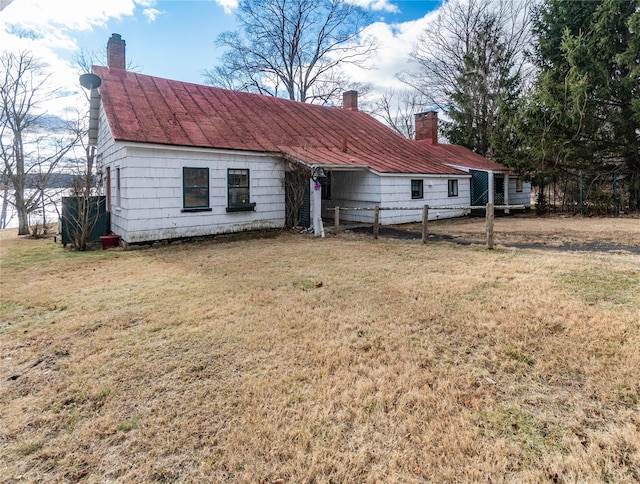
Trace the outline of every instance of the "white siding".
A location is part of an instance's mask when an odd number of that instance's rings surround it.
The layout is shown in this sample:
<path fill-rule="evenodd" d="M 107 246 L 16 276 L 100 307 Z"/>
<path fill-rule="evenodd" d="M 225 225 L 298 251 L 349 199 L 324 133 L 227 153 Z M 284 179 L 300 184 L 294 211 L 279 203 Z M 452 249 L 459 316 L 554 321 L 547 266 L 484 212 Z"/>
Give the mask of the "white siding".
<path fill-rule="evenodd" d="M 103 174 L 108 165 L 111 169 L 111 195 L 112 205 L 111 230 L 130 243 L 235 232 L 247 230 L 282 227 L 285 222 L 284 171 L 278 159 L 265 155 L 163 147 L 127 146 L 112 142 L 105 132 L 101 135 L 98 149 L 102 156 Z M 183 212 L 183 167 L 209 168 L 209 201 L 210 211 L 192 212 Z M 227 168 L 250 169 L 250 201 L 256 203 L 255 211 L 239 212 L 227 212 Z M 116 207 L 116 169 L 120 167 L 121 185 L 121 205 Z"/>
<path fill-rule="evenodd" d="M 101 104 L 100 108 L 98 137 L 96 153 L 99 161 L 99 168 L 103 175 L 103 189 L 105 193 L 111 202 L 111 231 L 122 236 L 126 231 L 127 221 L 122 216 L 122 210 L 117 205 L 116 190 L 117 192 L 117 168 L 124 166 L 126 155 L 126 150 L 123 145 L 115 143 L 111 133 L 105 113 Z M 111 172 L 111 189 L 110 193 L 106 193 L 108 189 L 106 177 L 106 168 L 109 167 Z M 127 200 L 121 199 L 121 205 L 125 205 Z"/>
<path fill-rule="evenodd" d="M 380 187 L 381 181 L 379 176 L 367 170 L 360 171 L 334 171 L 332 174 L 332 199 L 323 201 L 324 208 L 337 206 L 348 207 L 374 208 L 375 206 L 380 204 Z M 362 222 L 369 223 L 373 222 L 374 213 L 372 209 L 364 211 L 353 211 L 341 213 L 341 220 L 353 222 Z M 323 214 L 323 218 L 333 218 L 333 213 L 325 210 Z"/>
<path fill-rule="evenodd" d="M 333 218 L 333 212 L 326 209 L 338 206 L 351 208 L 353 207 L 373 209 L 376 205 L 387 208 L 391 207 L 414 208 L 417 210 L 381 210 L 380 215 L 380 224 L 395 224 L 421 221 L 424 204 L 430 206 L 429 219 L 433 219 L 457 217 L 465 214 L 465 210 L 437 210 L 437 206 L 469 206 L 470 186 L 469 178 L 464 176 L 438 177 L 426 175 L 381 175 L 366 171 L 349 172 L 335 171 L 332 174 L 332 199 L 323 201 L 324 208 L 323 218 Z M 340 220 L 347 222 L 355 222 L 374 223 L 374 210 L 350 211 L 346 210 L 340 213 Z M 411 179 L 422 179 L 424 199 L 411 199 Z M 458 197 L 448 197 L 448 179 L 458 179 Z"/>
<path fill-rule="evenodd" d="M 384 176 L 382 184 L 382 195 L 381 206 L 388 207 L 416 207 L 416 211 L 402 210 L 386 210 L 380 212 L 380 224 L 396 224 L 422 221 L 422 212 L 425 205 L 429 205 L 429 220 L 457 217 L 465 214 L 465 210 L 454 210 L 436 209 L 440 206 L 468 206 L 470 197 L 470 184 L 468 178 L 453 175 L 449 178 L 443 177 L 431 177 L 427 175 L 415 175 L 411 176 Z M 423 199 L 411 199 L 411 180 L 423 180 Z M 458 180 L 458 196 L 448 197 L 448 179 Z"/>
<path fill-rule="evenodd" d="M 514 205 L 523 205 L 528 208 L 530 208 L 531 202 L 531 186 L 530 182 L 522 182 L 522 192 L 516 192 L 516 177 L 509 177 L 509 204 Z"/>

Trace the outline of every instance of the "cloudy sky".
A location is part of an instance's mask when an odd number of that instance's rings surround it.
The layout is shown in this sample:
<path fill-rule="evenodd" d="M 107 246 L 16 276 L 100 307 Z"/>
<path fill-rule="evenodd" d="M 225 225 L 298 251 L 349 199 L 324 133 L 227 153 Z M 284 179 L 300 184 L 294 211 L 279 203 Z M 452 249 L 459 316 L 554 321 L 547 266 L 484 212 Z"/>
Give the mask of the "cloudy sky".
<path fill-rule="evenodd" d="M 216 38 L 222 31 L 234 29 L 235 0 L 0 0 L 0 45 L 3 50 L 30 50 L 45 61 L 55 74 L 55 82 L 68 92 L 78 90 L 78 75 L 70 65 L 75 51 L 81 48 L 89 52 L 104 52 L 108 38 L 113 33 L 119 33 L 126 42 L 127 56 L 137 67 L 138 71 L 146 74 L 197 83 L 203 83 L 202 71 L 215 65 L 220 52 L 214 44 Z M 350 0 L 370 10 L 373 22 L 368 29 L 378 39 L 381 47 L 372 62 L 373 70 L 351 73 L 355 82 L 370 82 L 379 90 L 398 86 L 394 78 L 395 73 L 406 68 L 411 45 L 433 16 L 443 1 Z"/>

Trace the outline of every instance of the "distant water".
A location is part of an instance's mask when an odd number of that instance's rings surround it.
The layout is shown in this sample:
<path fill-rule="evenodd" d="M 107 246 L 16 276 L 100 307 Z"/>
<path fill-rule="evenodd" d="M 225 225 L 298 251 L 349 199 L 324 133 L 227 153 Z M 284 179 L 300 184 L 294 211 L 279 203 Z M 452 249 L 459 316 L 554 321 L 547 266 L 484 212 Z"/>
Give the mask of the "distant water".
<path fill-rule="evenodd" d="M 45 207 L 44 212 L 47 224 L 57 223 L 60 217 L 61 203 L 62 196 L 67 196 L 66 190 L 55 189 L 45 190 Z M 12 203 L 14 200 L 14 190 L 9 190 L 6 192 L 9 199 L 7 206 L 6 219 L 8 222 L 5 228 L 17 228 L 19 224 L 17 214 Z M 43 213 L 41 201 L 39 201 L 37 210 L 29 215 L 29 223 L 31 227 L 42 223 L 43 219 Z M 5 192 L 0 190 L 0 211 L 2 208 Z"/>

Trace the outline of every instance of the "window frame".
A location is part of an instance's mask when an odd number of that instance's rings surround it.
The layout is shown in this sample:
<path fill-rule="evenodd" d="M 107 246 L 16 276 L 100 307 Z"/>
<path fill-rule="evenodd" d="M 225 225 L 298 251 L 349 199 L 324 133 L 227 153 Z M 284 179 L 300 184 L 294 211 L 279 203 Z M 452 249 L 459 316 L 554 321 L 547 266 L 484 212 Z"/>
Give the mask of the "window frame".
<path fill-rule="evenodd" d="M 448 197 L 458 197 L 459 195 L 459 186 L 458 179 L 448 179 Z"/>
<path fill-rule="evenodd" d="M 424 199 L 424 179 L 411 179 L 411 199 L 413 200 Z"/>
<path fill-rule="evenodd" d="M 192 167 L 186 166 L 183 167 L 182 180 L 182 212 L 190 212 L 211 211 L 210 202 L 210 184 L 209 167 Z M 206 185 L 195 185 L 187 187 L 186 182 L 186 178 L 187 170 L 191 170 L 206 171 Z M 206 188 L 206 205 L 199 205 L 187 206 L 187 192 L 190 190 L 201 190 Z"/>
<path fill-rule="evenodd" d="M 121 168 L 118 166 L 116 166 L 116 207 L 121 208 Z"/>
<path fill-rule="evenodd" d="M 232 212 L 255 211 L 256 202 L 251 202 L 251 187 L 250 169 L 246 168 L 227 168 L 227 203 L 226 212 Z M 238 198 L 232 196 L 232 191 L 237 190 L 246 190 L 247 195 L 245 201 L 231 203 L 232 198 Z M 230 184 L 232 175 L 239 175 L 243 177 L 244 173 L 235 173 L 237 172 L 246 172 L 246 185 L 234 185 Z"/>
<path fill-rule="evenodd" d="M 523 182 L 521 178 L 519 177 L 517 177 L 515 183 L 515 191 L 519 193 L 522 192 L 523 192 Z"/>

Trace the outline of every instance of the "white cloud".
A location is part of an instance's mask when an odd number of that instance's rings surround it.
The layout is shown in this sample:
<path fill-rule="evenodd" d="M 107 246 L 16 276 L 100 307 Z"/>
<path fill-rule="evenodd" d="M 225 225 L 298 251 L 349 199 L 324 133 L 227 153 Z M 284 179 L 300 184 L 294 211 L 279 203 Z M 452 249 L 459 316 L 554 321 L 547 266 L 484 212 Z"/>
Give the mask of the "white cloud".
<path fill-rule="evenodd" d="M 3 0 L 3 7 L 0 19 L 0 43 L 4 50 L 16 52 L 27 50 L 45 62 L 51 75 L 51 83 L 67 91 L 80 91 L 76 72 L 71 66 L 69 60 L 72 53 L 79 48 L 72 33 L 87 30 L 107 25 L 108 21 L 134 15 L 137 9 L 144 8 L 143 14 L 151 22 L 161 13 L 153 8 L 156 0 L 16 0 L 9 3 Z M 47 108 L 51 114 L 60 115 L 72 101 L 67 98 L 53 103 Z"/>
<path fill-rule="evenodd" d="M 1 11 L 13 1 L 14 0 L 0 0 L 0 11 Z"/>
<path fill-rule="evenodd" d="M 380 11 L 393 12 L 391 13 L 399 12 L 399 8 L 388 0 L 347 0 L 348 4 L 356 5 L 363 8 L 369 10 Z"/>
<path fill-rule="evenodd" d="M 388 0 L 347 0 L 347 3 L 361 7 L 368 10 L 392 12 L 399 12 L 399 8 Z M 222 7 L 227 14 L 232 13 L 232 11 L 238 7 L 238 0 L 215 0 L 216 3 Z"/>
<path fill-rule="evenodd" d="M 109 18 L 133 14 L 136 4 L 134 0 L 87 1 L 83 0 L 14 0 L 3 12 L 3 22 L 7 24 L 15 24 L 38 31 L 47 30 L 54 26 L 60 28 L 74 30 L 86 30 L 96 26 L 104 25 Z"/>
<path fill-rule="evenodd" d="M 163 12 L 154 8 L 147 8 L 143 10 L 144 17 L 145 16 L 149 22 L 154 22 L 158 16 L 162 14 Z"/>
<path fill-rule="evenodd" d="M 426 27 L 435 20 L 438 14 L 437 10 L 417 20 L 394 24 L 388 24 L 381 22 L 373 23 L 364 30 L 364 36 L 374 39 L 378 45 L 378 49 L 368 63 L 368 69 L 364 69 L 353 66 L 348 66 L 344 69 L 352 81 L 371 84 L 375 92 L 381 93 L 390 88 L 398 89 L 407 87 L 396 78 L 398 74 L 411 68 L 410 54 L 414 45 Z"/>
<path fill-rule="evenodd" d="M 215 0 L 216 3 L 220 5 L 224 9 L 225 13 L 229 14 L 233 12 L 232 11 L 238 7 L 238 0 Z"/>

